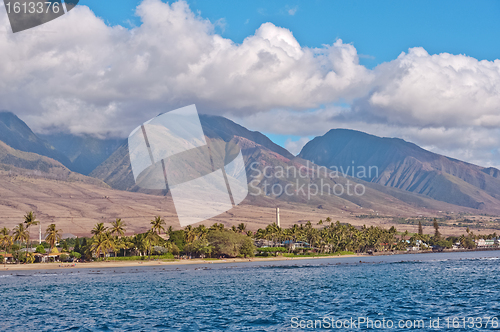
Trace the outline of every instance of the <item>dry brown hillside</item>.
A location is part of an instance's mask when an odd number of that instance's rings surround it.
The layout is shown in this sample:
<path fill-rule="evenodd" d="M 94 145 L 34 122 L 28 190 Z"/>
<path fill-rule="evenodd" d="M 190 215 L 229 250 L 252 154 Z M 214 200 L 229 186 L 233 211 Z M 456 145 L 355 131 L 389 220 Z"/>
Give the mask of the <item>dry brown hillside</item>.
<path fill-rule="evenodd" d="M 98 222 L 108 223 L 118 217 L 126 222 L 128 234 L 142 232 L 148 229 L 150 220 L 156 215 L 161 215 L 166 220 L 167 226 L 179 227 L 172 200 L 169 196 L 164 197 L 117 190 L 81 181 L 62 181 L 32 176 L 9 175 L 7 171 L 0 171 L 0 227 L 7 227 L 11 229 L 17 224 L 23 221 L 23 214 L 32 209 L 37 215 L 37 219 L 41 221 L 43 230 L 49 223 L 54 223 L 65 233 L 70 233 L 79 236 L 88 236 L 91 228 Z M 353 205 L 334 208 L 324 206 L 319 208 L 302 204 L 271 201 L 256 206 L 245 203 L 221 215 L 204 222 L 207 226 L 218 221 L 230 226 L 245 222 L 251 231 L 266 226 L 275 221 L 275 203 L 280 205 L 282 226 L 287 226 L 309 220 L 315 224 L 321 219 L 331 218 L 343 222 L 349 222 L 356 225 L 382 225 L 387 228 L 393 225 L 390 218 L 374 218 L 360 219 L 355 216 L 363 213 L 385 215 L 398 207 L 393 205 L 390 210 L 382 206 L 376 211 L 361 210 Z M 406 217 L 422 215 L 427 216 L 439 215 L 438 211 L 400 206 L 400 217 Z M 443 234 L 460 234 L 464 232 L 463 228 L 442 229 Z M 400 230 L 416 231 L 414 225 L 395 225 Z M 432 232 L 431 227 L 426 227 L 426 232 Z M 32 235 L 35 239 L 38 235 Z"/>

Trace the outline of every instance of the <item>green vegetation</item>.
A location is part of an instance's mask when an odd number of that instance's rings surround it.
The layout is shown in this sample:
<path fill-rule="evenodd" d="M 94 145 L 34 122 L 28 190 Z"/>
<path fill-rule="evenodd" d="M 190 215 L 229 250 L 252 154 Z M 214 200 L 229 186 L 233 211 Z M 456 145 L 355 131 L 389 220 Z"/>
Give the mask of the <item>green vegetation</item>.
<path fill-rule="evenodd" d="M 478 236 L 467 227 L 466 234 L 456 237 L 443 237 L 439 231 L 445 220 L 399 219 L 419 225 L 418 233 L 398 232 L 394 226 L 388 229 L 372 226 L 355 227 L 348 223 L 332 222 L 331 217 L 319 221 L 314 226 L 310 221 L 287 228 L 280 228 L 274 223 L 255 232 L 249 231 L 244 223 L 226 229 L 223 223 L 213 225 L 208 228 L 202 224 L 196 227 L 188 226 L 181 230 L 174 230 L 171 226 L 166 228 L 165 221 L 159 216 L 155 216 L 150 223 L 150 229 L 145 232 L 131 236 L 126 236 L 126 225 L 119 217 L 108 227 L 103 223 L 97 223 L 91 231 L 91 237 L 61 240 L 61 232 L 54 223 L 47 226 L 45 241 L 36 247 L 35 254 L 28 250 L 31 246 L 29 239 L 29 227 L 37 222 L 34 214 L 29 212 L 25 216 L 25 222 L 17 225 L 12 232 L 5 227 L 0 230 L 0 247 L 6 253 L 12 253 L 14 262 L 25 263 L 33 263 L 36 257 L 48 251 L 61 261 L 89 260 L 146 260 L 155 259 L 170 260 L 184 258 L 212 259 L 261 256 L 275 256 L 282 255 L 287 257 L 304 256 L 351 255 L 357 253 L 370 253 L 378 251 L 406 250 L 410 248 L 438 250 L 455 247 L 474 249 L 478 239 L 498 239 L 496 233 Z M 423 234 L 423 224 L 434 226 L 433 235 Z M 493 244 L 498 248 L 498 240 Z"/>
<path fill-rule="evenodd" d="M 45 254 L 46 252 L 44 246 L 40 244 L 40 245 L 37 246 L 35 251 L 36 253 Z"/>
<path fill-rule="evenodd" d="M 214 229 L 208 233 L 207 239 L 209 244 L 207 245 L 213 246 L 213 250 L 216 256 L 225 257 L 234 257 L 243 256 L 245 257 L 254 256 L 255 247 L 254 247 L 252 239 L 245 234 L 237 233 L 233 230 L 218 229 Z"/>
<path fill-rule="evenodd" d="M 406 243 L 396 237 L 397 230 L 393 227 L 388 230 L 377 227 L 366 227 L 364 226 L 359 229 L 349 224 L 341 224 L 338 220 L 336 223 L 330 222 L 330 224 L 322 228 L 314 228 L 309 220 L 306 224 L 294 225 L 288 229 L 284 229 L 279 227 L 275 224 L 268 225 L 265 229 L 259 229 L 254 236 L 258 239 L 265 240 L 273 246 L 277 243 L 285 243 L 288 251 L 297 253 L 314 252 L 320 254 L 327 253 L 332 254 L 343 251 L 360 252 L 366 252 L 370 250 L 388 250 L 397 249 L 402 250 L 406 248 Z M 302 244 L 299 247 L 297 241 Z"/>
<path fill-rule="evenodd" d="M 61 230 L 57 230 L 55 224 L 51 224 L 47 227 L 46 232 L 46 241 L 49 243 L 51 251 L 54 247 L 56 242 L 61 240 Z"/>
<path fill-rule="evenodd" d="M 73 251 L 70 253 L 70 257 L 72 258 L 79 259 L 81 258 L 81 254 L 78 252 Z"/>
<path fill-rule="evenodd" d="M 277 257 L 278 253 L 284 253 L 288 251 L 287 248 L 283 247 L 262 247 L 257 249 L 259 256 L 268 256 L 271 254 L 272 254 Z"/>

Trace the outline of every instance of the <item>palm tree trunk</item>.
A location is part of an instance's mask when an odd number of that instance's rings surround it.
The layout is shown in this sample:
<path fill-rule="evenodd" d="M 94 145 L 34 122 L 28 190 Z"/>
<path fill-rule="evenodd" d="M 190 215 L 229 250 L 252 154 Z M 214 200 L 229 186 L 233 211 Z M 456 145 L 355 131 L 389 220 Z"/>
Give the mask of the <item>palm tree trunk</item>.
<path fill-rule="evenodd" d="M 30 241 L 30 236 L 29 227 L 28 230 L 28 235 L 27 244 L 27 249 L 29 244 L 30 247 L 29 239 Z M 26 256 L 26 262 L 28 265 L 28 263 L 27 254 Z M 28 249 L 26 252 L 26 254 L 28 253 Z"/>

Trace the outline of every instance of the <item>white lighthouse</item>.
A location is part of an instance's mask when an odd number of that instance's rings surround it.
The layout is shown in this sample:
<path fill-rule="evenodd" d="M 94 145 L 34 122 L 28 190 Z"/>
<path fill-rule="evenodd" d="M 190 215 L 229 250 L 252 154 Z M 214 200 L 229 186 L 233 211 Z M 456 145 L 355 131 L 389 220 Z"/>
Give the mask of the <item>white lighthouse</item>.
<path fill-rule="evenodd" d="M 276 224 L 279 228 L 280 226 L 280 220 L 279 207 L 277 207 L 276 210 Z"/>

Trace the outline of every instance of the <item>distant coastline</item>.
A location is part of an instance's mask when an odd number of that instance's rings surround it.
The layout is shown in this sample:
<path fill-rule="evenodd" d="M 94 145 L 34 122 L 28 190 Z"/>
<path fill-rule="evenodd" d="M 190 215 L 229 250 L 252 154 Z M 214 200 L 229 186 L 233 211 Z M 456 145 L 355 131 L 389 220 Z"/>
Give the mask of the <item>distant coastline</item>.
<path fill-rule="evenodd" d="M 114 261 L 112 260 L 81 263 L 58 263 L 14 264 L 7 264 L 1 267 L 0 271 L 19 271 L 46 270 L 87 269 L 105 269 L 129 267 L 149 267 L 168 266 L 185 265 L 208 264 L 222 264 L 237 263 L 260 262 L 279 261 L 298 260 L 325 259 L 361 257 L 404 255 L 432 254 L 449 253 L 465 253 L 483 251 L 500 251 L 500 248 L 481 248 L 479 249 L 460 250 L 426 251 L 420 251 L 378 252 L 371 255 L 365 253 L 350 255 L 334 255 L 306 256 L 288 257 L 284 256 L 270 257 L 237 258 L 217 259 L 206 260 L 197 258 L 193 259 L 157 260 L 148 260 Z"/>

